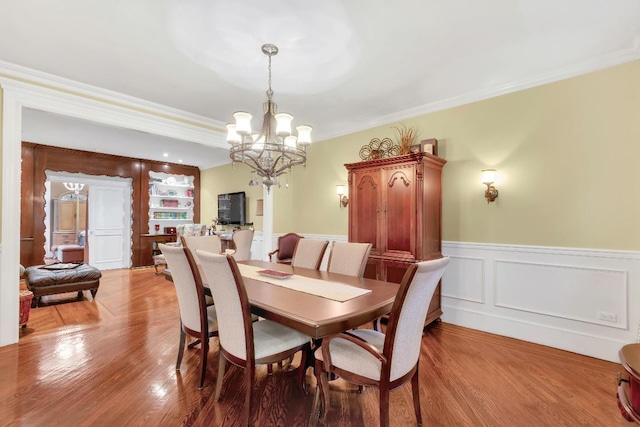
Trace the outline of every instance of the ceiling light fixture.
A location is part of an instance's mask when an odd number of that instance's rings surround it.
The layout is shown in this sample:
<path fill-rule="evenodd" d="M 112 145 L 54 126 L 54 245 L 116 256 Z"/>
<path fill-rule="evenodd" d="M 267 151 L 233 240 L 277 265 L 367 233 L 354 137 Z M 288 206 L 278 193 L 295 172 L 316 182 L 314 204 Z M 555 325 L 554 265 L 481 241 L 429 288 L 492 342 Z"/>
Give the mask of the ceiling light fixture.
<path fill-rule="evenodd" d="M 84 184 L 80 183 L 72 183 L 64 182 L 64 185 L 66 189 L 70 191 L 74 191 L 75 194 L 78 195 L 80 191 L 84 188 Z"/>
<path fill-rule="evenodd" d="M 243 163 L 254 169 L 252 173 L 256 174 L 262 178 L 262 183 L 269 192 L 272 185 L 281 185 L 278 176 L 290 172 L 293 166 L 306 165 L 306 148 L 311 142 L 312 126 L 302 125 L 297 127 L 297 137 L 293 135 L 291 129 L 292 115 L 285 113 L 276 114 L 277 106 L 272 99 L 271 58 L 278 53 L 278 47 L 272 44 L 264 44 L 261 51 L 268 56 L 268 81 L 267 100 L 264 104 L 264 115 L 262 127 L 259 133 L 251 133 L 251 121 L 252 115 L 243 111 L 234 112 L 235 124 L 227 124 L 227 140 L 231 145 L 230 156 L 234 163 L 239 162 Z M 250 186 L 259 185 L 258 181 L 254 175 L 249 182 Z"/>

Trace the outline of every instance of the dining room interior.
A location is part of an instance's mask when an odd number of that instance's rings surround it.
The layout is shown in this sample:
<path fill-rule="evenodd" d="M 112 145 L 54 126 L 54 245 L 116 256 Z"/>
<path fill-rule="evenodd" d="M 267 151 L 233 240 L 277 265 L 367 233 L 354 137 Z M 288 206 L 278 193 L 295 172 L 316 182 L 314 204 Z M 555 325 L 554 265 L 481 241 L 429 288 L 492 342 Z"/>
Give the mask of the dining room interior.
<path fill-rule="evenodd" d="M 107 5 L 100 6 L 105 24 L 119 22 L 122 37 L 135 41 L 141 30 L 121 25 L 133 18 L 149 23 L 140 60 L 148 81 L 125 69 L 114 69 L 122 83 L 99 70 L 83 68 L 82 51 L 64 31 L 43 23 L 51 6 L 43 5 L 32 18 L 69 45 L 78 74 L 57 60 L 25 59 L 27 35 L 16 24 L 0 30 L 16 37 L 16 47 L 0 47 L 2 215 L 0 252 L 0 412 L 9 425 L 301 425 L 513 425 L 620 425 L 640 421 L 640 396 L 635 396 L 636 344 L 640 347 L 640 236 L 637 159 L 640 126 L 633 116 L 640 107 L 640 28 L 622 17 L 640 16 L 640 7 L 627 1 L 598 14 L 620 25 L 615 35 L 598 26 L 586 29 L 552 9 L 516 11 L 490 17 L 497 39 L 477 39 L 489 49 L 484 59 L 459 47 L 437 45 L 431 29 L 420 35 L 417 15 L 437 6 L 403 3 L 404 12 L 375 7 L 376 22 L 398 29 L 393 17 L 409 18 L 413 29 L 384 41 L 372 34 L 356 6 L 340 1 L 293 7 L 282 16 L 299 19 L 286 30 L 224 43 L 225 15 L 262 11 L 265 5 L 236 6 L 224 1 L 203 9 L 181 10 L 175 0 L 167 0 L 160 10 L 135 10 L 126 18 Z M 580 37 L 567 39 L 545 57 L 548 32 L 527 27 L 530 43 L 518 43 L 524 57 L 510 58 L 498 34 L 506 33 L 524 15 L 529 23 L 571 27 Z M 304 17 L 317 16 L 309 26 L 332 22 L 328 36 L 289 42 Z M 265 330 L 293 343 L 273 354 L 265 351 Z M 83 265 L 100 271 L 94 283 L 86 287 L 74 270 Z M 198 296 L 188 314 L 179 292 L 184 281 Z M 232 304 L 216 305 L 217 282 L 233 293 Z M 571 12 L 594 24 L 593 11 L 572 0 Z M 457 23 L 450 22 L 458 32 L 438 26 L 448 37 L 472 37 Z M 184 257 L 179 276 L 162 249 Z M 444 58 L 456 47 L 459 62 L 428 59 L 431 49 Z M 547 61 L 525 67 L 517 62 L 534 55 Z M 190 14 L 196 10 L 217 24 L 210 28 Z M 425 272 L 439 260 L 447 260 L 433 279 Z M 244 339 L 226 318 L 242 319 Z M 26 8 L 14 4 L 10 13 L 26 17 Z M 66 272 L 69 283 L 53 283 Z M 192 21 L 192 32 L 179 31 Z M 90 13 L 77 4 L 77 14 Z"/>

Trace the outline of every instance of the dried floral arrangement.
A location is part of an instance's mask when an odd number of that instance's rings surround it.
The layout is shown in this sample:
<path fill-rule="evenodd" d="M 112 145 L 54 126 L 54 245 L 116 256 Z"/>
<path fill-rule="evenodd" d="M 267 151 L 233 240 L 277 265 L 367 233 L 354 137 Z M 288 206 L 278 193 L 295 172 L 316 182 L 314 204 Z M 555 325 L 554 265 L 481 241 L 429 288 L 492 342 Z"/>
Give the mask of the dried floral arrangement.
<path fill-rule="evenodd" d="M 401 124 L 399 127 L 393 126 L 396 132 L 396 138 L 397 144 L 400 149 L 400 155 L 409 154 L 411 151 L 411 147 L 414 143 L 417 135 L 417 131 L 415 127 L 408 127 L 404 124 Z"/>

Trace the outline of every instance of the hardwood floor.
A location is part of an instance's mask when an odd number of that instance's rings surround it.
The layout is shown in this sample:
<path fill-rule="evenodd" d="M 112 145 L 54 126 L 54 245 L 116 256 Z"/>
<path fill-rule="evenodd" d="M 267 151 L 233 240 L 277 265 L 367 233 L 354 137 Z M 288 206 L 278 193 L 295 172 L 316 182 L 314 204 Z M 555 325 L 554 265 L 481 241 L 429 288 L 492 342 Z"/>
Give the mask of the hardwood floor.
<path fill-rule="evenodd" d="M 105 271 L 95 302 L 87 291 L 85 301 L 74 301 L 75 293 L 42 298 L 48 305 L 31 310 L 28 329 L 22 330 L 19 344 L 0 348 L 0 426 L 181 426 L 237 426 L 241 424 L 245 381 L 243 370 L 228 366 L 221 398 L 217 403 L 208 397 L 213 395 L 218 359 L 217 339 L 213 338 L 204 390 L 198 390 L 198 349 L 186 350 L 181 371 L 175 370 L 179 331 L 179 318 L 173 285 L 149 269 Z M 424 337 L 420 366 L 422 415 L 425 426 L 604 426 L 627 425 L 616 406 L 615 373 L 623 369 L 617 364 L 443 323 L 430 328 Z M 269 377 L 264 366 L 257 372 L 254 396 L 254 424 L 260 426 L 295 426 L 306 424 L 314 396 L 302 396 L 291 378 L 276 370 Z M 378 423 L 378 392 L 372 387 L 358 395 L 356 387 L 338 380 L 331 383 L 330 406 L 324 426 L 372 426 Z M 391 392 L 391 426 L 415 425 L 409 384 Z M 306 378 L 314 391 L 315 380 L 310 369 Z"/>

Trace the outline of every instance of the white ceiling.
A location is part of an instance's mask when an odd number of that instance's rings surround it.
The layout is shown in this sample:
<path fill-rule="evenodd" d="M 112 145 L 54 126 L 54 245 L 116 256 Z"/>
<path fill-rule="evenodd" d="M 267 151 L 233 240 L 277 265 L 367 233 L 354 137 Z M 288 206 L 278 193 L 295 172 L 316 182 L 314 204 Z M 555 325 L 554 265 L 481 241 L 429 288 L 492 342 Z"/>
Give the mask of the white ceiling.
<path fill-rule="evenodd" d="M 310 124 L 316 141 L 555 80 L 640 58 L 640 0 L 447 0 L 326 0 L 322 1 L 266 0 L 64 0 L 0 0 L 0 60 L 147 100 L 214 120 L 220 126 L 231 120 L 233 111 L 244 110 L 253 113 L 256 128 L 267 86 L 267 59 L 259 49 L 264 42 L 277 44 L 281 52 L 273 58 L 273 91 L 280 110 L 294 114 L 294 125 Z M 227 151 L 89 123 L 31 110 L 25 114 L 23 134 L 26 140 L 106 152 L 104 141 L 113 153 L 164 161 L 163 152 L 170 153 L 170 159 L 205 168 L 229 159 Z"/>

